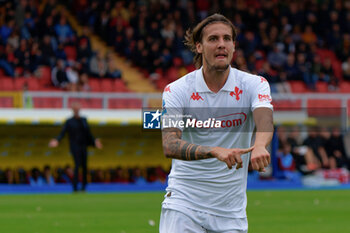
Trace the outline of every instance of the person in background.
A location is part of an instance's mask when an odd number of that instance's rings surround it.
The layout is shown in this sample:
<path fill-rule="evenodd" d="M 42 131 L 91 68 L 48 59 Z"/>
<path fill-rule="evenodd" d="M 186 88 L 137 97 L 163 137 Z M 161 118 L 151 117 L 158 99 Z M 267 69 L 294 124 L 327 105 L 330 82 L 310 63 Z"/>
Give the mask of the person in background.
<path fill-rule="evenodd" d="M 55 184 L 55 180 L 52 174 L 51 167 L 48 165 L 47 164 L 44 168 L 43 177 L 45 181 L 45 185 L 46 184 L 50 186 L 56 185 Z"/>
<path fill-rule="evenodd" d="M 80 116 L 80 110 L 81 106 L 79 102 L 72 103 L 73 117 L 67 119 L 59 135 L 55 138 L 50 140 L 49 147 L 57 147 L 64 136 L 67 132 L 69 136 L 70 146 L 70 150 L 74 160 L 75 168 L 74 166 L 73 188 L 74 192 L 78 191 L 79 168 L 82 167 L 83 175 L 83 180 L 82 184 L 81 191 L 85 191 L 87 184 L 87 147 L 91 145 L 101 150 L 103 146 L 99 139 L 95 139 L 91 133 L 88 123 L 86 118 Z"/>

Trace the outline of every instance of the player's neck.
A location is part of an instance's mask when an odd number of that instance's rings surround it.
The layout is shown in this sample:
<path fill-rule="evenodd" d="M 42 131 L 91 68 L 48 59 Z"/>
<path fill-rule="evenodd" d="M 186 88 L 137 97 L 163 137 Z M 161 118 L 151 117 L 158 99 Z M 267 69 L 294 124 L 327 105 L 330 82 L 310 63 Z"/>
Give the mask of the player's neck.
<path fill-rule="evenodd" d="M 204 79 L 207 85 L 210 90 L 216 93 L 220 91 L 221 89 L 225 84 L 229 74 L 230 70 L 230 68 L 225 69 L 227 70 L 222 71 L 208 68 L 209 67 L 203 66 L 203 68 L 202 70 Z"/>

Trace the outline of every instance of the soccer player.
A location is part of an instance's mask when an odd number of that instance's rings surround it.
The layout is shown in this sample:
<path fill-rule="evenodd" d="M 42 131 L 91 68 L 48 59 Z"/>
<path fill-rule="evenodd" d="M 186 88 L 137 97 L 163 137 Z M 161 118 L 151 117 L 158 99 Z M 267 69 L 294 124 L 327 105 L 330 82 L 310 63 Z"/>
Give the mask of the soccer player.
<path fill-rule="evenodd" d="M 167 117 L 177 120 L 180 115 L 196 115 L 196 110 L 205 110 L 220 122 L 221 130 L 215 129 L 188 129 L 186 124 L 173 124 L 174 127 L 162 128 L 162 137 L 164 154 L 168 158 L 172 158 L 172 168 L 168 178 L 168 185 L 162 207 L 159 231 L 163 233 L 195 232 L 240 233 L 248 231 L 246 208 L 247 201 L 246 192 L 248 168 L 250 162 L 253 169 L 258 171 L 263 172 L 270 162 L 270 155 L 266 148 L 272 139 L 273 131 L 273 123 L 270 87 L 266 80 L 262 77 L 243 72 L 230 66 L 235 48 L 235 28 L 229 20 L 220 14 L 214 14 L 201 21 L 192 31 L 188 31 L 186 35 L 186 43 L 195 54 L 194 60 L 198 69 L 170 84 L 163 91 L 163 120 Z M 221 108 L 227 109 L 231 114 L 220 115 Z M 253 131 L 256 127 L 255 139 L 252 146 Z"/>

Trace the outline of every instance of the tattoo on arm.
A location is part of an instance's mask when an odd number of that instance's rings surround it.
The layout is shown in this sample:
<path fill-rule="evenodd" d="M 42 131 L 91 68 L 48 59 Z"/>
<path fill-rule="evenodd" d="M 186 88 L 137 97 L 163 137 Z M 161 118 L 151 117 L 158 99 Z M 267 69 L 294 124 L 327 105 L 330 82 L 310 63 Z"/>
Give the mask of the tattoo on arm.
<path fill-rule="evenodd" d="M 171 158 L 183 160 L 197 160 L 211 158 L 215 157 L 211 152 L 211 147 L 207 146 L 202 146 L 194 144 L 189 143 L 181 139 L 182 134 L 181 130 L 175 129 L 165 129 L 162 133 L 163 147 L 164 153 L 166 157 Z"/>

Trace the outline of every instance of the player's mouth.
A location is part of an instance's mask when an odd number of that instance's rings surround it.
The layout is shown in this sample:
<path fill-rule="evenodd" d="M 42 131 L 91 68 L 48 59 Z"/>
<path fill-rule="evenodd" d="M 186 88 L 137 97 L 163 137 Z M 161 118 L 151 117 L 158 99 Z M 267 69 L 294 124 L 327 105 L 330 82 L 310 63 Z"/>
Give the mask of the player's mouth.
<path fill-rule="evenodd" d="M 219 53 L 214 56 L 218 59 L 224 59 L 228 56 L 227 55 L 226 53 Z"/>

